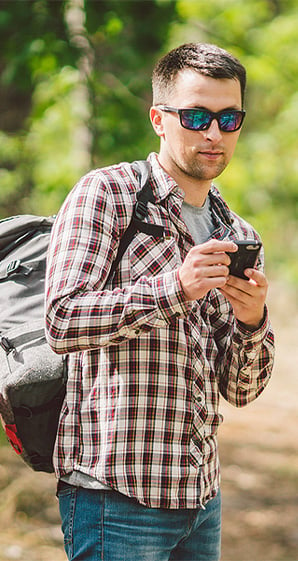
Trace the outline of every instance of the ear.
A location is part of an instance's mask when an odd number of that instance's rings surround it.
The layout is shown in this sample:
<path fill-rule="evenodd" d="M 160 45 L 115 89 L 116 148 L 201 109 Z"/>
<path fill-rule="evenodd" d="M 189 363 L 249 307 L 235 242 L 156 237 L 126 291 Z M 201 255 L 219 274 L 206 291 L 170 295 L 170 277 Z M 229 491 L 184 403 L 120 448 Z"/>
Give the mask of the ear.
<path fill-rule="evenodd" d="M 159 137 L 163 136 L 164 132 L 163 123 L 163 114 L 161 110 L 154 106 L 152 106 L 150 110 L 150 118 L 153 128 L 155 132 Z"/>

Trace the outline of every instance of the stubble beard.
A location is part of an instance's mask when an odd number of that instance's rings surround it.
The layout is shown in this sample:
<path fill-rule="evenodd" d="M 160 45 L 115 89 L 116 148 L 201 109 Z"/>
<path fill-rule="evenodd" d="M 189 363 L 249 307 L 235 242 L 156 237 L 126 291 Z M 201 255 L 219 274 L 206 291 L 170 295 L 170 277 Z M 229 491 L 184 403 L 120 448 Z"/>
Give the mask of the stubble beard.
<path fill-rule="evenodd" d="M 227 165 L 227 163 L 224 158 L 219 162 L 210 166 L 200 163 L 202 162 L 196 162 L 178 165 L 183 173 L 192 178 L 197 180 L 204 181 L 210 181 L 214 179 L 220 175 L 225 169 Z"/>

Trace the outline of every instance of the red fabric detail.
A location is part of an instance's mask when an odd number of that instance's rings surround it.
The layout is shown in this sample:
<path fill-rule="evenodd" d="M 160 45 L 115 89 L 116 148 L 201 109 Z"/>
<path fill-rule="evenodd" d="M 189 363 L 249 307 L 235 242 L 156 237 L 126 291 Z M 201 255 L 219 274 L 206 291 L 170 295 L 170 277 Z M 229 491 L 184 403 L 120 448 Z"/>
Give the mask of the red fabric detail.
<path fill-rule="evenodd" d="M 10 442 L 10 443 L 15 451 L 18 455 L 22 454 L 23 450 L 23 447 L 20 439 L 17 433 L 17 428 L 15 424 L 11 424 L 9 425 L 5 425 L 5 431 Z"/>

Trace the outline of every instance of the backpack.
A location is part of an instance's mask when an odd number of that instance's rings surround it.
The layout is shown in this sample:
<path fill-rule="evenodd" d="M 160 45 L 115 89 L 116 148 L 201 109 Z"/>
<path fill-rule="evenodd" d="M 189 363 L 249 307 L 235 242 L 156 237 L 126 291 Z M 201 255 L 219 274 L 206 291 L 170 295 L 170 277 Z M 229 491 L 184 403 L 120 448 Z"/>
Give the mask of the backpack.
<path fill-rule="evenodd" d="M 52 458 L 60 413 L 66 390 L 67 372 L 67 356 L 61 356 L 54 353 L 46 341 L 44 315 L 44 293 L 46 262 L 46 256 L 52 228 L 55 218 L 29 215 L 21 215 L 0 220 L 0 416 L 8 439 L 17 454 L 35 471 L 54 472 Z M 139 175 L 141 189 L 138 193 L 132 219 L 120 242 L 116 258 L 112 265 L 108 279 L 112 278 L 125 250 L 131 241 L 137 230 L 142 230 L 156 237 L 162 236 L 164 227 L 143 222 L 147 214 L 148 201 L 155 202 L 148 180 L 150 171 L 150 164 L 146 161 L 134 162 L 133 166 Z"/>
<path fill-rule="evenodd" d="M 47 250 L 54 218 L 28 215 L 9 217 L 0 221 L 0 409 L 1 419 L 8 438 L 15 451 L 36 471 L 52 471 L 51 456 L 56 435 L 59 414 L 65 393 L 66 371 L 66 357 L 56 356 L 46 341 L 44 326 L 44 287 Z"/>

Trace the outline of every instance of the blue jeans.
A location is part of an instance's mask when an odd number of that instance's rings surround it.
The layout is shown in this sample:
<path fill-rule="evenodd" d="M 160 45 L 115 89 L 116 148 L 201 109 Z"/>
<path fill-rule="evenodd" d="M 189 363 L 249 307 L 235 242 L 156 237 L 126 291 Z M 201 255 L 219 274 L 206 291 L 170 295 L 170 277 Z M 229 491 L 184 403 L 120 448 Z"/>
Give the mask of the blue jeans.
<path fill-rule="evenodd" d="M 221 497 L 219 492 L 216 497 L 207 503 L 206 510 L 196 509 L 169 510 L 148 508 L 117 492 L 111 491 L 91 490 L 73 486 L 63 483 L 58 493 L 65 548 L 69 561 L 220 561 L 221 513 Z"/>

